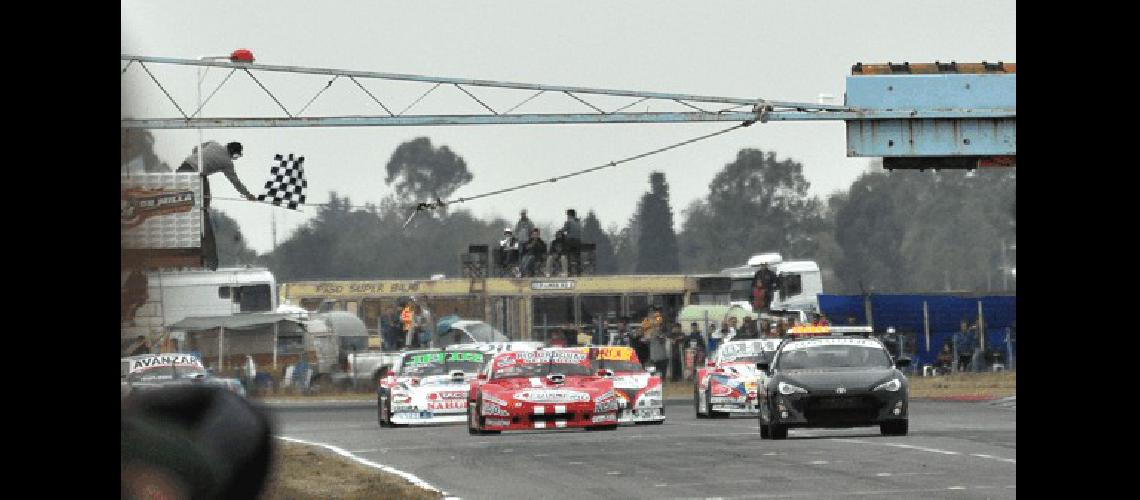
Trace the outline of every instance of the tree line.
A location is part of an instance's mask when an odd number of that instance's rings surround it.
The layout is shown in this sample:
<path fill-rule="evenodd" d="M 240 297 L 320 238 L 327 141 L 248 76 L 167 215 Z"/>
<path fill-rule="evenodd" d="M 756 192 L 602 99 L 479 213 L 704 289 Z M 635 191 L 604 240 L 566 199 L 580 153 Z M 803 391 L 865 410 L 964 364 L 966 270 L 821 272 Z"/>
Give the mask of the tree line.
<path fill-rule="evenodd" d="M 676 212 L 669 196 L 669 184 L 663 172 L 649 172 L 646 190 L 629 220 L 603 227 L 601 215 L 590 209 L 583 221 L 583 241 L 596 243 L 598 274 L 715 273 L 726 267 L 742 265 L 752 254 L 774 251 L 789 259 L 813 259 L 821 265 L 825 291 L 836 293 L 923 291 L 995 291 L 1016 286 L 1005 271 L 1014 266 L 1016 180 L 1014 168 L 888 172 L 875 163 L 848 188 L 821 198 L 810 194 L 802 164 L 761 149 L 745 148 L 718 171 L 704 196 Z M 462 157 L 445 146 L 434 146 L 426 136 L 402 143 L 387 160 L 385 181 L 393 191 L 378 203 L 355 206 L 349 198 L 330 193 L 329 202 L 271 253 L 258 255 L 247 247 L 238 225 L 221 211 L 213 211 L 221 265 L 266 264 L 281 281 L 316 279 L 421 278 L 439 273 L 459 275 L 459 256 L 472 244 L 497 240 L 504 226 L 514 226 L 514 220 L 475 217 L 469 210 L 443 208 L 419 212 L 405 228 L 410 211 L 418 203 L 445 199 L 474 178 Z M 159 164 L 142 136 L 132 144 L 147 167 Z M 561 223 L 540 227 L 548 240 Z M 681 221 L 679 233 L 673 229 L 676 217 Z"/>

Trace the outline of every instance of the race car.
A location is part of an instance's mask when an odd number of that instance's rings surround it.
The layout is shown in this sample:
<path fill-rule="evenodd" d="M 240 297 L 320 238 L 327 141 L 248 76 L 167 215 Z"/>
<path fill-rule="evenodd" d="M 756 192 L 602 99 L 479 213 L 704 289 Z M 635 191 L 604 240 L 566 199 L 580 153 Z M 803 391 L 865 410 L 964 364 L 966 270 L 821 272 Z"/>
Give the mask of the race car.
<path fill-rule="evenodd" d="M 759 362 L 757 367 L 771 374 L 767 384 L 761 392 L 759 419 L 761 438 L 786 439 L 790 427 L 853 427 L 879 425 L 882 435 L 906 435 L 908 431 L 908 380 L 900 369 L 910 364 L 905 358 L 894 361 L 881 341 L 875 338 L 858 338 L 847 336 L 835 336 L 787 340 L 777 351 L 770 362 Z"/>
<path fill-rule="evenodd" d="M 136 391 L 143 391 L 173 386 L 206 385 L 220 386 L 242 397 L 246 397 L 246 390 L 238 379 L 212 376 L 196 355 L 187 353 L 164 353 L 139 355 L 121 358 L 121 399 Z"/>
<path fill-rule="evenodd" d="M 502 352 L 497 354 L 473 383 L 469 392 L 467 418 L 470 434 L 498 434 L 504 430 L 520 430 L 576 428 L 611 430 L 617 428 L 618 399 L 615 394 L 612 379 L 598 375 L 591 366 L 588 348 L 546 348 L 541 350 Z"/>
<path fill-rule="evenodd" d="M 594 371 L 607 370 L 612 374 L 615 395 L 619 400 L 619 409 L 618 420 L 619 424 L 662 424 L 665 420 L 663 403 L 662 380 L 659 374 L 651 373 L 643 369 L 634 349 L 624 346 L 597 346 L 590 348 L 590 357 Z"/>
<path fill-rule="evenodd" d="M 757 362 L 769 360 L 780 344 L 781 339 L 749 339 L 729 341 L 720 346 L 705 367 L 698 369 L 694 381 L 694 407 L 697 418 L 713 418 L 726 417 L 730 414 L 744 414 L 755 415 L 758 410 L 756 405 L 758 394 L 767 376 L 756 368 Z"/>
<path fill-rule="evenodd" d="M 466 418 L 467 403 L 466 398 L 470 382 L 490 357 L 478 350 L 457 350 L 447 351 L 437 350 L 408 351 L 401 359 L 396 373 L 382 379 L 378 387 L 378 420 L 381 427 L 463 422 Z"/>

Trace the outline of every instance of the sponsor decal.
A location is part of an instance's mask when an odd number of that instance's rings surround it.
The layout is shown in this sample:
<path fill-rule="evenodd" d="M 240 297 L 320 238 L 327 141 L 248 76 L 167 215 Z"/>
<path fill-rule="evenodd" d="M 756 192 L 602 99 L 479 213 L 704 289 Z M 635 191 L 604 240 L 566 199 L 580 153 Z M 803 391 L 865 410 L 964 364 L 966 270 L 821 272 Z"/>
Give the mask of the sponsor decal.
<path fill-rule="evenodd" d="M 428 398 L 432 400 L 441 399 L 448 400 L 465 399 L 468 393 L 464 391 L 443 391 L 441 392 L 433 393 L 429 394 Z"/>
<path fill-rule="evenodd" d="M 180 190 L 133 188 L 121 190 L 121 228 L 130 229 L 140 225 L 151 217 L 191 211 L 195 204 L 193 190 Z"/>
<path fill-rule="evenodd" d="M 132 361 L 130 371 L 134 372 L 156 367 L 173 365 L 178 366 L 187 366 L 191 367 L 204 368 L 203 364 L 197 357 L 189 355 L 158 355 L 135 360 Z"/>
<path fill-rule="evenodd" d="M 611 421 L 615 421 L 618 419 L 614 413 L 605 413 L 603 414 L 596 414 L 591 417 L 591 422 L 595 423 Z"/>
<path fill-rule="evenodd" d="M 647 375 L 628 375 L 624 376 L 617 376 L 613 378 L 613 383 L 615 387 L 625 389 L 640 389 L 646 387 L 650 377 Z"/>
<path fill-rule="evenodd" d="M 426 353 L 414 355 L 408 358 L 406 364 L 413 365 L 428 364 L 450 362 L 472 362 L 481 363 L 484 359 L 484 354 L 480 352 L 441 352 L 439 353 Z"/>
<path fill-rule="evenodd" d="M 714 397 L 710 397 L 710 402 L 715 404 L 718 403 L 736 403 L 740 402 L 745 398 L 739 397 L 712 396 Z"/>
<path fill-rule="evenodd" d="M 511 420 L 501 419 L 491 419 L 489 418 L 485 420 L 485 425 L 490 426 L 505 427 L 511 424 Z"/>
<path fill-rule="evenodd" d="M 529 363 L 545 363 L 549 362 L 554 363 L 581 364 L 587 360 L 587 352 L 583 349 L 574 349 L 572 350 L 538 351 L 527 351 L 513 352 L 514 356 L 518 362 Z"/>
<path fill-rule="evenodd" d="M 574 280 L 566 280 L 564 281 L 532 281 L 531 286 L 532 290 L 568 290 L 574 288 Z"/>
<path fill-rule="evenodd" d="M 838 387 L 835 392 L 838 394 L 844 394 L 847 392 L 846 388 L 842 387 Z"/>
<path fill-rule="evenodd" d="M 628 361 L 632 360 L 633 349 L 628 347 L 603 347 L 598 349 L 597 356 L 597 360 Z"/>
<path fill-rule="evenodd" d="M 506 416 L 510 416 L 510 413 L 506 410 L 497 405 L 484 402 L 481 412 L 484 415 Z"/>
<path fill-rule="evenodd" d="M 483 397 L 484 402 L 487 403 L 498 405 L 503 407 L 507 406 L 507 402 L 492 395 L 484 394 Z"/>
<path fill-rule="evenodd" d="M 416 407 L 413 405 L 392 405 L 392 409 L 393 413 L 401 412 L 405 412 L 416 411 Z"/>
<path fill-rule="evenodd" d="M 427 403 L 427 408 L 430 410 L 439 410 L 462 409 L 466 409 L 467 403 L 461 400 L 459 401 L 431 401 Z"/>
<path fill-rule="evenodd" d="M 524 390 L 515 394 L 514 398 L 521 401 L 550 403 L 573 402 L 586 402 L 590 401 L 590 395 L 584 392 L 565 390 Z"/>
<path fill-rule="evenodd" d="M 854 338 L 836 338 L 834 339 L 816 339 L 792 342 L 783 347 L 785 351 L 798 350 L 814 347 L 841 345 L 852 345 L 866 347 L 881 347 L 877 340 Z"/>

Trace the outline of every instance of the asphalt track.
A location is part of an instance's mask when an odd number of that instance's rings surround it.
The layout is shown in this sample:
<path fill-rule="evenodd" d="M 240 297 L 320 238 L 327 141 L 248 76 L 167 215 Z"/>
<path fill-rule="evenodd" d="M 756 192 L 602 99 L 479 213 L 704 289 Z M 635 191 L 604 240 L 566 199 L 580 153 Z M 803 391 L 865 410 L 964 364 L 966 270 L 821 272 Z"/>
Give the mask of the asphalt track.
<path fill-rule="evenodd" d="M 451 495 L 466 499 L 499 498 L 825 498 L 884 496 L 911 498 L 1016 498 L 1016 409 L 984 402 L 915 401 L 911 404 L 910 435 L 903 437 L 882 437 L 876 428 L 790 430 L 787 441 L 760 440 L 755 418 L 695 419 L 691 403 L 669 401 L 666 412 L 668 419 L 664 425 L 622 427 L 615 431 L 568 430 L 508 432 L 495 436 L 471 436 L 463 425 L 381 429 L 376 422 L 375 404 L 273 407 L 278 435 L 335 445 L 365 459 L 411 473 Z"/>

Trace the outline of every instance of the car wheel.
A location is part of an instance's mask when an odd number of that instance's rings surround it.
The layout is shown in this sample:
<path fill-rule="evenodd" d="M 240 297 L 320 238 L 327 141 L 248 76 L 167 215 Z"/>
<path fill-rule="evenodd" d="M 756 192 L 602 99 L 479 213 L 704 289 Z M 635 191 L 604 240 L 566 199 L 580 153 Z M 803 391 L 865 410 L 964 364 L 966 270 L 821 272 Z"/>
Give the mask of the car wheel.
<path fill-rule="evenodd" d="M 711 402 L 711 390 L 706 391 L 706 397 L 705 399 L 707 411 L 709 418 L 727 418 L 729 413 L 725 412 L 714 411 Z"/>
<path fill-rule="evenodd" d="M 881 434 L 885 436 L 904 436 L 908 434 L 908 419 L 903 419 L 901 420 L 897 420 L 885 422 L 880 424 Z"/>
<path fill-rule="evenodd" d="M 769 424 L 768 426 L 769 438 L 775 440 L 782 440 L 787 438 L 788 434 L 788 429 L 786 425 L 776 424 Z"/>
<path fill-rule="evenodd" d="M 502 433 L 498 430 L 488 430 L 482 429 L 479 425 L 479 419 L 481 414 L 482 402 L 482 397 L 480 393 L 473 415 L 471 410 L 469 410 L 470 419 L 473 423 L 472 433 L 479 435 L 494 435 Z M 469 409 L 472 407 L 469 403 Z"/>
<path fill-rule="evenodd" d="M 475 403 L 469 402 L 468 407 L 468 426 L 469 434 L 474 435 L 479 435 L 481 434 L 478 428 L 478 412 Z"/>
<path fill-rule="evenodd" d="M 387 410 L 386 398 L 382 396 L 378 398 L 378 420 L 380 428 L 390 427 L 390 414 Z"/>
<path fill-rule="evenodd" d="M 707 418 L 707 415 L 701 412 L 700 403 L 701 397 L 700 399 L 699 391 L 694 387 L 694 397 L 693 395 L 694 402 L 694 406 L 696 418 L 700 419 Z"/>
<path fill-rule="evenodd" d="M 770 430 L 767 424 L 760 423 L 759 426 L 761 439 L 771 439 Z"/>

